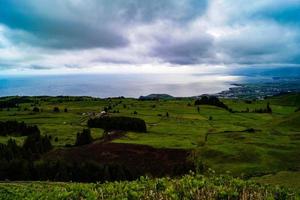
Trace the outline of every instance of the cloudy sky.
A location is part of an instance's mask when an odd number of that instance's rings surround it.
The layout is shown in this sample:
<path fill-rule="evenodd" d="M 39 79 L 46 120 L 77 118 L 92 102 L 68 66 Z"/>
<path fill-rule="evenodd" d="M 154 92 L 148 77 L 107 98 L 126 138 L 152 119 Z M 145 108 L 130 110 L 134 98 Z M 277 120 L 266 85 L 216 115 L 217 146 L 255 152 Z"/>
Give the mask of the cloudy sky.
<path fill-rule="evenodd" d="M 164 72 L 170 70 L 174 72 L 190 72 L 249 66 L 258 67 L 265 66 L 300 66 L 300 0 L 255 0 L 251 1 L 237 0 L 75 0 L 0 0 L 0 73 L 38 73 L 105 72 Z"/>

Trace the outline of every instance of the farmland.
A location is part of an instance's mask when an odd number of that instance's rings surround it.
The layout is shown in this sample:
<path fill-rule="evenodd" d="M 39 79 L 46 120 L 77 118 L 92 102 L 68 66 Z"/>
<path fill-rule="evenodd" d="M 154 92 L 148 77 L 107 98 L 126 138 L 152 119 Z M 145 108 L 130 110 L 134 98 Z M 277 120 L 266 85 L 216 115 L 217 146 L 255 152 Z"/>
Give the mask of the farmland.
<path fill-rule="evenodd" d="M 299 190 L 300 150 L 300 114 L 297 110 L 300 106 L 300 94 L 288 94 L 272 97 L 262 100 L 220 99 L 230 110 L 212 105 L 194 105 L 195 99 L 191 98 L 177 98 L 153 100 L 141 100 L 129 98 L 110 98 L 104 99 L 85 97 L 26 97 L 29 102 L 19 103 L 17 107 L 7 108 L 2 108 L 0 112 L 0 121 L 7 121 L 14 120 L 32 125 L 37 125 L 43 135 L 51 136 L 51 142 L 54 148 L 40 159 L 53 160 L 62 159 L 72 163 L 72 159 L 83 160 L 88 159 L 98 163 L 116 163 L 120 162 L 124 165 L 144 169 L 138 175 L 150 174 L 156 176 L 173 175 L 164 171 L 146 163 L 152 161 L 163 168 L 168 169 L 172 166 L 185 166 L 184 170 L 189 171 L 189 163 L 194 163 L 197 173 L 207 174 L 212 168 L 216 174 L 228 174 L 246 179 L 251 179 L 256 182 L 290 187 L 290 180 L 294 182 L 295 190 Z M 146 121 L 147 133 L 128 131 L 103 143 L 104 130 L 99 128 L 91 128 L 91 133 L 94 143 L 80 147 L 73 147 L 77 133 L 88 127 L 87 123 L 90 118 L 105 110 L 111 116 L 134 117 Z M 21 146 L 27 136 L 0 136 L 0 142 L 4 144 L 12 137 Z M 269 103 L 272 113 L 257 112 L 266 108 Z M 19 97 L 4 97 L 0 101 L 5 101 Z M 26 184 L 13 187 L 18 189 L 27 187 Z M 101 155 L 103 151 L 107 152 L 112 156 Z M 141 161 L 146 156 L 150 161 Z M 286 177 L 286 181 L 280 181 L 281 177 Z M 94 185 L 83 185 L 83 187 L 94 187 Z M 77 187 L 75 184 L 66 187 Z M 35 187 L 41 187 L 39 182 Z M 38 111 L 33 110 L 38 107 Z M 59 108 L 56 112 L 54 108 Z"/>

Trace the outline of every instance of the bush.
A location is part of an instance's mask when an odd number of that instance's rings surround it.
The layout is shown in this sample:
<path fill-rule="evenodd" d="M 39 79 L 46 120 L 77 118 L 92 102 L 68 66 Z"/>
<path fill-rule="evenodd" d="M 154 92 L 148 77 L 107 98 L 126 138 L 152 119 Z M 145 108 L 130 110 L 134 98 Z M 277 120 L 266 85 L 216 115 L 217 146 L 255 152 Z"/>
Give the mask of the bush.
<path fill-rule="evenodd" d="M 111 116 L 107 116 L 103 117 L 91 119 L 88 120 L 88 126 L 91 128 L 102 128 L 107 131 L 117 130 L 128 131 L 146 132 L 147 131 L 146 126 L 146 124 L 144 120 L 138 118 L 128 117 L 117 116 L 109 117 Z"/>
<path fill-rule="evenodd" d="M 208 177 L 192 174 L 174 179 L 168 178 L 157 178 L 153 179 L 146 177 L 140 177 L 140 179 L 133 181 L 111 182 L 92 184 L 70 183 L 60 184 L 62 183 L 42 183 L 38 182 L 30 183 L 3 183 L 0 187 L 1 194 L 8 199 L 99 199 L 128 199 L 132 200 L 141 199 L 181 200 L 194 199 L 218 199 L 216 200 L 227 199 L 233 200 L 240 199 L 255 199 L 259 200 L 266 199 L 284 200 L 293 199 L 298 199 L 298 195 L 296 190 L 279 187 L 274 187 L 258 184 L 254 182 L 242 180 L 238 178 L 233 178 L 225 175 Z M 69 170 L 69 163 L 39 163 L 40 174 L 48 175 L 49 170 L 53 174 L 55 174 L 55 169 L 64 169 L 64 174 L 57 173 L 53 176 L 57 181 L 68 176 L 74 172 Z M 101 176 L 101 171 L 112 172 L 113 166 L 102 166 L 95 163 L 87 163 L 84 165 L 79 165 L 78 170 L 74 173 L 81 177 L 86 177 L 87 183 L 95 175 L 90 173 L 88 169 L 99 169 L 95 176 Z M 112 173 L 104 173 L 102 176 L 106 174 L 110 175 Z"/>
<path fill-rule="evenodd" d="M 89 144 L 93 141 L 93 139 L 91 135 L 90 129 L 85 129 L 81 132 L 77 133 L 76 142 L 75 141 L 75 146 L 79 146 Z"/>
<path fill-rule="evenodd" d="M 60 112 L 60 109 L 58 107 L 54 107 L 53 110 L 53 112 Z"/>
<path fill-rule="evenodd" d="M 35 112 L 40 112 L 40 109 L 38 107 L 34 107 L 32 111 Z"/>

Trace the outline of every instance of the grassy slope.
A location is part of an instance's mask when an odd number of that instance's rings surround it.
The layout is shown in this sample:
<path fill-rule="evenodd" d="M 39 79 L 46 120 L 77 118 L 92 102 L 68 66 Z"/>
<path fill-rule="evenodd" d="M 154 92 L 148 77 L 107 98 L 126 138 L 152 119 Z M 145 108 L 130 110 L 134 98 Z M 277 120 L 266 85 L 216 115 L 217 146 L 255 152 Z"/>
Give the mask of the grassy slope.
<path fill-rule="evenodd" d="M 160 148 L 169 148 L 198 149 L 200 157 L 207 168 L 212 167 L 218 172 L 231 171 L 235 176 L 242 173 L 253 175 L 263 173 L 271 173 L 286 170 L 300 170 L 300 143 L 299 112 L 294 112 L 299 105 L 299 94 L 272 98 L 264 101 L 259 101 L 248 104 L 241 100 L 222 100 L 234 110 L 241 111 L 246 109 L 265 108 L 269 101 L 273 110 L 273 114 L 242 113 L 230 113 L 225 110 L 211 106 L 200 106 L 199 114 L 195 106 L 188 106 L 188 102 L 193 105 L 193 101 L 188 99 L 179 100 L 145 101 L 139 101 L 132 99 L 122 99 L 123 103 L 112 109 L 121 111 L 116 115 L 140 117 L 147 122 L 148 130 L 147 134 L 129 132 L 126 137 L 113 141 L 120 143 L 132 143 L 149 145 Z M 74 143 L 77 132 L 86 126 L 87 117 L 81 114 L 92 111 L 99 112 L 105 106 L 110 105 L 108 100 L 94 101 L 68 102 L 59 103 L 55 102 L 40 102 L 43 113 L 32 113 L 28 111 L 18 111 L 14 109 L 7 111 L 0 111 L 0 120 L 16 120 L 39 125 L 43 134 L 52 135 L 52 138 L 58 137 L 58 142 L 52 141 L 56 147 Z M 62 110 L 68 107 L 69 113 L 52 113 L 53 106 L 58 106 Z M 101 137 L 103 130 L 93 129 L 93 137 Z M 255 133 L 239 132 L 249 128 L 257 129 Z M 0 137 L 0 142 L 6 142 L 9 137 Z M 22 108 L 32 108 L 30 104 L 22 104 Z M 24 138 L 17 138 L 18 143 L 22 143 Z M 121 101 L 118 99 L 113 99 L 112 104 Z M 167 111 L 171 117 L 164 117 Z M 209 133 L 207 142 L 204 136 Z M 211 115 L 214 120 L 208 120 Z M 133 116 L 134 111 L 139 113 Z M 122 107 L 125 103 L 126 108 Z"/>
<path fill-rule="evenodd" d="M 282 171 L 275 174 L 266 175 L 261 177 L 256 177 L 252 178 L 253 181 L 258 182 L 263 184 L 278 185 L 287 187 L 292 188 L 300 192 L 300 172 L 292 172 L 286 171 Z"/>

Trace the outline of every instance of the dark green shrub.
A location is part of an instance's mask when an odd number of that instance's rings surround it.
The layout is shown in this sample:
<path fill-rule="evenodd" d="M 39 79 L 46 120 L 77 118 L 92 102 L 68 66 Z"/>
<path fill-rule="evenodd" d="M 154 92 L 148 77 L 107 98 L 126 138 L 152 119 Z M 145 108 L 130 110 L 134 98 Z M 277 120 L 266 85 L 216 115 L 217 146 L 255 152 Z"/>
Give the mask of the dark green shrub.
<path fill-rule="evenodd" d="M 77 134 L 75 145 L 75 146 L 79 146 L 89 144 L 93 141 L 93 138 L 92 138 L 90 129 L 83 129 L 83 131 L 78 133 Z"/>
<path fill-rule="evenodd" d="M 38 107 L 34 107 L 32 111 L 35 112 L 40 112 L 40 109 Z"/>
<path fill-rule="evenodd" d="M 54 107 L 53 110 L 53 112 L 60 112 L 60 109 L 58 107 Z"/>

